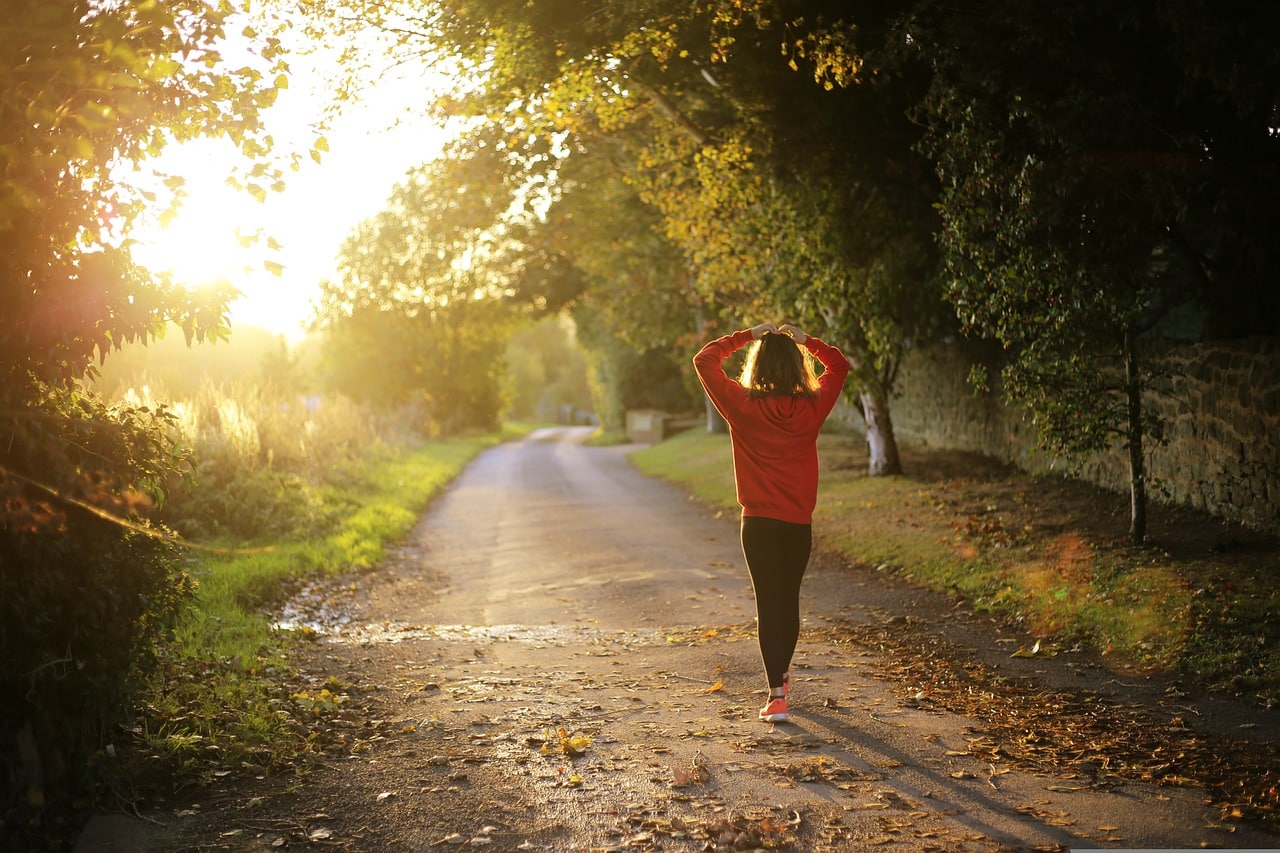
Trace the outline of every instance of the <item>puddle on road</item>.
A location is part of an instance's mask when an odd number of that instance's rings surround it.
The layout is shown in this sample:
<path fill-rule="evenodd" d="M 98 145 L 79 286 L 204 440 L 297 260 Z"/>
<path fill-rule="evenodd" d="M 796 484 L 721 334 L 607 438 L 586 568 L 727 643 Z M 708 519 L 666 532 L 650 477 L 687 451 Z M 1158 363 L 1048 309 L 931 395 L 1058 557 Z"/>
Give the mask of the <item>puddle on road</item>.
<path fill-rule="evenodd" d="M 316 614 L 291 613 L 286 609 L 273 624 L 278 630 L 306 632 L 325 642 L 341 644 L 388 644 L 420 639 L 433 639 L 476 642 L 505 640 L 540 645 L 574 645 L 624 642 L 628 644 L 665 644 L 669 632 L 658 629 L 624 630 L 606 630 L 584 626 L 555 624 L 533 625 L 512 624 L 487 626 L 452 624 L 429 625 L 400 622 L 356 623 L 348 617 L 332 613 Z"/>
<path fill-rule="evenodd" d="M 538 646 L 627 645 L 659 645 L 703 641 L 717 637 L 736 638 L 744 626 L 731 625 L 712 628 L 695 626 L 611 629 L 573 624 L 515 624 L 493 625 L 431 624 L 396 621 L 362 622 L 353 618 L 347 600 L 355 591 L 355 585 L 336 585 L 329 581 L 319 581 L 304 586 L 287 601 L 273 619 L 273 627 L 284 632 L 302 632 L 322 642 L 353 645 L 388 644 L 424 639 L 465 642 L 508 641 L 527 643 Z"/>

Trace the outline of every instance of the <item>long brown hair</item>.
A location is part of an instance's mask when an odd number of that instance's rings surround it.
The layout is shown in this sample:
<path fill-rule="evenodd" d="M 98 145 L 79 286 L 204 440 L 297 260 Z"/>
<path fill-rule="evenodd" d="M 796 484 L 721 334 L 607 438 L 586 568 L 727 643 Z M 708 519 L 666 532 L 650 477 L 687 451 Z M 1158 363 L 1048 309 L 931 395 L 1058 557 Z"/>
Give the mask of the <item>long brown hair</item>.
<path fill-rule="evenodd" d="M 783 333 L 766 332 L 749 347 L 743 369 L 739 381 L 752 397 L 785 396 L 801 396 L 812 397 L 817 393 L 818 384 L 811 355 L 796 344 L 792 337 Z"/>

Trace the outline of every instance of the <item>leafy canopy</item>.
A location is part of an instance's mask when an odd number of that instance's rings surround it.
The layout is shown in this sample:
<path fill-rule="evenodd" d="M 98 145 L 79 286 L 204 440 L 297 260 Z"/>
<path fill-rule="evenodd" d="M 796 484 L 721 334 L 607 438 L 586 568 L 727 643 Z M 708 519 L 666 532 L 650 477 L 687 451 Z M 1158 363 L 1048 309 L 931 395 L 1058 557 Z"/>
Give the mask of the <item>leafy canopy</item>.
<path fill-rule="evenodd" d="M 280 179 L 264 159 L 272 144 L 262 117 L 288 79 L 280 40 L 270 37 L 256 44 L 249 29 L 241 35 L 247 53 L 241 66 L 220 51 L 241 12 L 228 1 L 212 6 L 200 0 L 114 2 L 19 0 L 6 6 L 6 26 L 0 29 L 0 286 L 0 359 L 12 381 L 25 382 L 25 374 L 65 384 L 123 342 L 154 336 L 168 320 L 178 323 L 190 338 L 221 333 L 228 290 L 196 295 L 134 266 L 127 253 L 130 226 L 156 195 L 117 180 L 122 171 L 171 143 L 204 135 L 225 135 L 252 161 L 244 182 L 259 189 Z M 181 177 L 170 176 L 168 188 L 180 191 Z"/>

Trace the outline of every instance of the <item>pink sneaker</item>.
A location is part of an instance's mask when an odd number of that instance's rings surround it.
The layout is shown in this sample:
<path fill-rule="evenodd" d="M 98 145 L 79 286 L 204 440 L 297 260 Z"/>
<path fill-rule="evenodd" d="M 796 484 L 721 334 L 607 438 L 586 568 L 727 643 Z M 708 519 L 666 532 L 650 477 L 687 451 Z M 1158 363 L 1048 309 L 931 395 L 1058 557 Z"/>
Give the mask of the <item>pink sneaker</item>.
<path fill-rule="evenodd" d="M 764 708 L 759 712 L 759 719 L 763 721 L 773 723 L 788 721 L 787 704 L 786 697 L 772 697 Z"/>

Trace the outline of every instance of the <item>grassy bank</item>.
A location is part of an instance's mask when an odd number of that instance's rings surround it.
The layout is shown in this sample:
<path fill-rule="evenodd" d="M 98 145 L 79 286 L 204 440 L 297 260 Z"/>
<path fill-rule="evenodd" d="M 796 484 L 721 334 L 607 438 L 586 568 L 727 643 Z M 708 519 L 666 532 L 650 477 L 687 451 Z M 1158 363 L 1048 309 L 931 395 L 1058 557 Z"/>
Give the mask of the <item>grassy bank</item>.
<path fill-rule="evenodd" d="M 1119 673 L 1173 673 L 1207 687 L 1273 705 L 1280 700 L 1280 582 L 1275 570 L 1277 549 L 1274 540 L 1184 510 L 1152 507 L 1150 544 L 1135 547 L 1125 541 L 1127 498 L 1057 478 L 1035 478 L 972 455 L 904 449 L 904 476 L 868 477 L 865 442 L 850 435 L 823 435 L 819 442 L 823 472 L 814 530 L 818 547 L 857 563 L 894 570 L 907 580 L 962 597 L 972 607 L 1024 625 L 1029 648 L 1046 655 L 1062 644 L 1083 644 L 1098 650 Z M 728 437 L 694 430 L 632 455 L 641 471 L 678 482 L 708 503 L 736 513 Z"/>
<path fill-rule="evenodd" d="M 170 642 L 162 651 L 163 666 L 147 687 L 135 735 L 135 773 L 121 778 L 138 786 L 201 783 L 245 767 L 282 767 L 314 747 L 297 718 L 307 713 L 310 697 L 291 694 L 288 649 L 305 636 L 274 628 L 268 609 L 305 578 L 363 570 L 376 564 L 387 546 L 407 534 L 429 501 L 481 450 L 527 429 L 514 427 L 502 434 L 428 443 L 411 449 L 382 449 L 342 468 L 323 491 L 324 512 L 337 520 L 324 535 L 259 543 L 224 541 L 192 553 L 190 570 L 199 582 L 196 600 Z"/>

